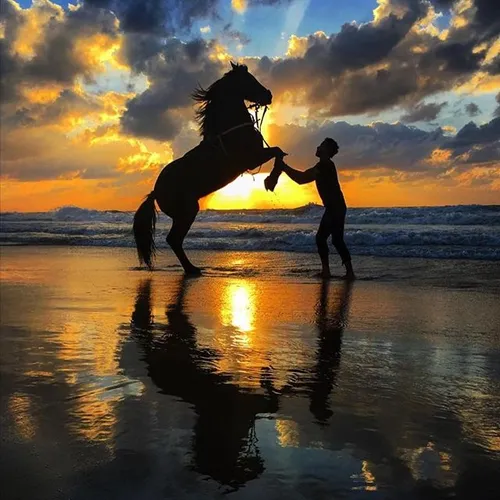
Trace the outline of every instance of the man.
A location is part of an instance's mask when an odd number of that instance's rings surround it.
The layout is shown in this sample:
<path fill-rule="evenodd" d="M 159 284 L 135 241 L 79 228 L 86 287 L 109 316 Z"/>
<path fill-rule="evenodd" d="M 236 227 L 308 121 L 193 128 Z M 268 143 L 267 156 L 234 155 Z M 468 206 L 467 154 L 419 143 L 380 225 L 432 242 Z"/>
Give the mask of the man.
<path fill-rule="evenodd" d="M 296 170 L 286 164 L 281 157 L 276 159 L 275 166 L 281 169 L 294 181 L 299 184 L 303 184 L 315 181 L 320 196 L 325 207 L 325 211 L 321 220 L 316 236 L 317 246 L 322 265 L 321 277 L 326 278 L 331 278 L 329 263 L 327 239 L 331 235 L 332 241 L 346 268 L 345 279 L 355 279 L 349 251 L 344 241 L 344 228 L 346 212 L 346 203 L 338 179 L 335 165 L 331 159 L 339 150 L 337 142 L 331 138 L 326 138 L 317 148 L 316 152 L 319 162 L 313 167 L 305 171 Z"/>

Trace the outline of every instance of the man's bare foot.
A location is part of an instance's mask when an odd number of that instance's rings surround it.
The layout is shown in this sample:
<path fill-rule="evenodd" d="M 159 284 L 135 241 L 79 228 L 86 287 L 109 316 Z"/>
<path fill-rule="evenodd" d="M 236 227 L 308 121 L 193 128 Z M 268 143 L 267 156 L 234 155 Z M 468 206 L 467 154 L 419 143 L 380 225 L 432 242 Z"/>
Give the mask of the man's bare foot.
<path fill-rule="evenodd" d="M 331 279 L 332 277 L 331 272 L 328 270 L 323 270 L 317 275 L 323 279 Z"/>

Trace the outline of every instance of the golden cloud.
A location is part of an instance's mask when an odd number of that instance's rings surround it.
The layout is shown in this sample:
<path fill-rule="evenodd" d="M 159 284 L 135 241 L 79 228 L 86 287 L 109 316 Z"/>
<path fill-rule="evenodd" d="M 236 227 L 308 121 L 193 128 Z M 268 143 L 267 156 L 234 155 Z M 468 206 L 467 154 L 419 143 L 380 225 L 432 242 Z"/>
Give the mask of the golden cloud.
<path fill-rule="evenodd" d="M 431 153 L 429 157 L 425 162 L 429 164 L 435 166 L 440 166 L 444 165 L 449 164 L 452 156 L 452 151 L 448 149 L 435 148 Z"/>
<path fill-rule="evenodd" d="M 235 10 L 238 14 L 242 14 L 247 10 L 248 2 L 247 0 L 231 0 L 231 4 L 234 11 Z"/>
<path fill-rule="evenodd" d="M 303 57 L 305 54 L 308 47 L 308 37 L 299 37 L 295 35 L 291 35 L 288 41 L 288 45 L 286 55 L 288 57 Z"/>
<path fill-rule="evenodd" d="M 37 46 L 43 38 L 43 36 L 49 22 L 62 22 L 64 18 L 64 9 L 60 6 L 47 0 L 42 0 L 33 3 L 32 7 L 28 9 L 22 9 L 19 4 L 13 0 L 9 0 L 11 4 L 16 10 L 21 21 L 19 28 L 17 29 L 16 38 L 13 42 L 12 47 L 13 51 L 19 56 L 24 59 L 30 59 L 35 55 Z"/>

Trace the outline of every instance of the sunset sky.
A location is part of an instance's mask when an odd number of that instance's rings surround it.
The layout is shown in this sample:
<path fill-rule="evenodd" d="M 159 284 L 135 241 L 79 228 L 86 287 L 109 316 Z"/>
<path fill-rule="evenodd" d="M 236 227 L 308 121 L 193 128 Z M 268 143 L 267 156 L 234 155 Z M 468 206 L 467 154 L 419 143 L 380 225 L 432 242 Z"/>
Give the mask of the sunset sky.
<path fill-rule="evenodd" d="M 335 160 L 349 207 L 500 203 L 500 11 L 497 0 L 83 0 L 53 2 L 49 0 L 0 0 L 1 211 L 44 211 L 67 205 L 101 209 L 135 210 L 165 164 L 199 143 L 190 93 L 198 83 L 206 87 L 230 69 L 230 60 L 247 64 L 251 72 L 275 95 L 263 129 L 268 142 L 289 152 L 288 163 L 301 170 L 313 165 L 315 147 L 326 135 L 337 139 L 341 149 Z M 253 177 L 247 173 L 202 204 L 210 208 L 292 207 L 318 201 L 312 185 L 296 186 L 283 175 L 275 193 L 264 192 L 262 173 Z M 270 162 L 261 172 L 270 171 Z"/>

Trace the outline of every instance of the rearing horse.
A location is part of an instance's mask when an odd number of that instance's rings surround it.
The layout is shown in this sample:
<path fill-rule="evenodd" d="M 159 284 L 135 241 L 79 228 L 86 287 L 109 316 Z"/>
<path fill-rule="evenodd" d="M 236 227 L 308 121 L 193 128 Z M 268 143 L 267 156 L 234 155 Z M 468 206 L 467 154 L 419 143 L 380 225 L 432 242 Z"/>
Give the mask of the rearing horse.
<path fill-rule="evenodd" d="M 264 147 L 262 135 L 255 127 L 251 116 L 246 106 L 245 101 L 268 106 L 272 101 L 272 93 L 258 82 L 256 78 L 249 73 L 247 66 L 231 63 L 232 69 L 207 89 L 200 88 L 194 92 L 193 99 L 201 105 L 196 114 L 202 137 L 200 144 L 181 157 L 164 167 L 157 179 L 153 190 L 141 205 L 134 216 L 133 231 L 140 262 L 152 269 L 155 252 L 154 238 L 156 219 L 155 200 L 161 210 L 172 219 L 172 226 L 166 239 L 183 267 L 186 274 L 200 274 L 201 270 L 190 262 L 183 249 L 183 242 L 199 211 L 199 199 L 227 185 L 247 170 L 253 169 L 274 158 L 286 155 L 279 147 Z"/>

